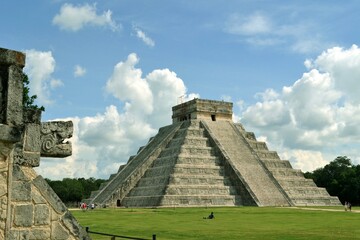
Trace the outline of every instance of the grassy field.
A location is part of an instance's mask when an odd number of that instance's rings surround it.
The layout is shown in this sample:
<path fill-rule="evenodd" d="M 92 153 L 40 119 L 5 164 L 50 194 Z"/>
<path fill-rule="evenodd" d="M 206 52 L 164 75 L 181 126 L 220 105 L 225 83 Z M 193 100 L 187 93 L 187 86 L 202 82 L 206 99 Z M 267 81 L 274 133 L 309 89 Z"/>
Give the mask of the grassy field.
<path fill-rule="evenodd" d="M 97 209 L 84 212 L 77 210 L 71 211 L 81 225 L 90 227 L 91 231 L 151 239 L 153 234 L 156 234 L 157 240 L 196 239 L 283 239 L 281 240 L 290 239 L 360 239 L 360 213 L 354 213 L 360 208 L 354 208 L 352 213 L 346 212 L 341 208 L 328 208 L 330 211 L 320 211 L 320 209 L 272 208 L 244 207 L 231 207 L 227 208 L 187 208 L 143 209 L 117 208 L 119 209 Z M 102 237 L 91 234 L 90 236 L 95 240 L 105 239 L 109 240 L 111 237 Z M 215 216 L 214 220 L 203 219 L 204 216 L 208 216 L 212 210 Z"/>

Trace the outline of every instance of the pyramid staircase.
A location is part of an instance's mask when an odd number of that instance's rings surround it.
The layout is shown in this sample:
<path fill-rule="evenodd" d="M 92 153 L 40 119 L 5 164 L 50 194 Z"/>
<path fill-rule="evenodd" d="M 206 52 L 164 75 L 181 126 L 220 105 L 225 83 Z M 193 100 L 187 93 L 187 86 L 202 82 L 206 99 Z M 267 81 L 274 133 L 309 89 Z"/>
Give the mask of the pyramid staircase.
<path fill-rule="evenodd" d="M 208 100 L 193 99 L 195 100 L 173 107 L 173 124 L 159 129 L 158 134 L 149 140 L 145 146 L 141 147 L 136 155 L 129 158 L 127 164 L 121 166 L 116 174 L 112 174 L 107 182 L 103 183 L 98 191 L 92 192 L 91 197 L 84 201 L 102 206 L 121 207 L 174 207 L 207 206 L 308 206 L 340 205 L 338 198 L 330 196 L 325 189 L 317 187 L 312 179 L 305 179 L 301 171 L 293 169 L 289 161 L 281 160 L 275 151 L 270 151 L 264 142 L 257 141 L 253 133 L 245 131 L 241 124 L 234 124 L 231 120 L 230 104 Z"/>
<path fill-rule="evenodd" d="M 238 123 L 239 124 L 235 124 L 236 128 L 241 132 L 251 147 L 285 192 L 295 206 L 320 206 L 324 205 L 328 206 L 335 205 L 339 205 L 340 203 L 338 198 L 329 195 L 325 188 L 317 187 L 312 179 L 306 179 L 301 171 L 296 169 L 293 169 L 289 161 L 285 160 L 281 160 L 277 153 L 278 152 L 268 150 L 266 143 L 264 142 L 257 141 L 253 132 L 246 132 L 242 125 Z"/>
<path fill-rule="evenodd" d="M 214 148 L 209 145 L 209 141 L 204 132 L 204 129 L 200 128 L 198 120 L 186 123 L 179 129 L 173 138 L 148 170 L 137 184 L 123 200 L 122 204 L 126 206 L 142 207 L 151 205 L 153 206 L 230 206 L 241 205 L 241 197 L 237 195 L 235 187 L 231 185 L 231 181 L 224 174 L 224 170 L 219 158 L 215 155 Z"/>
<path fill-rule="evenodd" d="M 184 122 L 173 137 L 145 172 L 143 176 L 125 197 L 120 200 L 118 206 L 135 207 L 164 206 L 164 207 L 199 206 L 230 206 L 243 205 L 241 198 L 237 193 L 236 187 L 231 185 L 230 178 L 224 175 L 224 168 L 221 164 L 219 157 L 215 156 L 214 148 L 210 146 L 209 140 L 205 135 L 204 129 L 200 127 L 200 121 L 192 121 L 190 122 Z M 110 182 L 116 179 L 116 174 L 112 174 L 108 182 L 103 183 L 99 190 L 92 192 L 90 199 L 100 205 L 101 190 L 108 192 L 107 187 Z M 127 164 L 121 168 L 126 168 Z"/>

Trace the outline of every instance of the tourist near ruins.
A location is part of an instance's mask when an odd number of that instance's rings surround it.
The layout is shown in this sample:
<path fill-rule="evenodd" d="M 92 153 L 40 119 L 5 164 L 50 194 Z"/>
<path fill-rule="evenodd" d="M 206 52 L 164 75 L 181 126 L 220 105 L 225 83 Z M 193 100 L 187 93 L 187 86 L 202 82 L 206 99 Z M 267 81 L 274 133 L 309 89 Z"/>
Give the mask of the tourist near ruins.
<path fill-rule="evenodd" d="M 89 204 L 95 204 L 100 207 L 163 207 L 226 206 L 291 206 L 340 205 L 338 198 L 330 196 L 325 189 L 317 187 L 312 180 L 304 178 L 301 171 L 293 169 L 288 161 L 280 159 L 276 152 L 269 150 L 264 142 L 257 141 L 254 134 L 246 131 L 240 123 L 232 123 L 232 103 L 228 102 L 196 99 L 173 107 L 172 124 L 159 129 L 159 133 L 148 141 L 147 145 L 141 147 L 136 155 L 129 158 L 128 163 L 120 167 L 98 191 L 93 192 L 90 199 L 84 200 Z M 73 129 L 72 122 L 57 121 L 53 122 L 41 122 L 41 111 L 23 108 L 23 68 L 25 64 L 25 55 L 21 52 L 0 48 L 0 227 L 0 239 L 12 240 L 17 239 L 90 239 L 87 232 L 83 229 L 43 178 L 33 168 L 39 166 L 41 157 L 66 157 L 72 154 L 71 144 L 63 140 L 72 137 Z"/>

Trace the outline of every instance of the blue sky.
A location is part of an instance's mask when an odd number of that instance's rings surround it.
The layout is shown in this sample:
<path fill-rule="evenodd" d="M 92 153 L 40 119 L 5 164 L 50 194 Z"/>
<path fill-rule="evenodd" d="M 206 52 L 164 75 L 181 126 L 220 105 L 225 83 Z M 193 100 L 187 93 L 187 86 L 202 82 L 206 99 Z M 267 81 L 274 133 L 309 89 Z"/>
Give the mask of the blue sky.
<path fill-rule="evenodd" d="M 42 120 L 69 119 L 74 121 L 73 155 L 65 159 L 43 158 L 37 172 L 50 179 L 60 179 L 64 177 L 86 177 L 107 178 L 112 173 L 152 137 L 161 126 L 171 124 L 171 107 L 177 104 L 181 95 L 185 100 L 197 97 L 206 99 L 230 101 L 234 103 L 234 121 L 240 121 L 248 131 L 254 131 L 259 140 L 266 141 L 270 149 L 278 152 L 282 159 L 290 160 L 294 168 L 310 171 L 323 166 L 341 154 L 351 158 L 354 164 L 360 163 L 358 151 L 360 143 L 360 33 L 358 29 L 360 6 L 359 1 L 298 1 L 254 0 L 222 1 L 212 0 L 182 1 L 130 0 L 86 1 L 41 0 L 29 2 L 14 0 L 2 2 L 0 10 L 0 47 L 23 51 L 27 55 L 25 71 L 30 77 L 32 94 L 38 95 L 37 104 L 45 106 Z"/>

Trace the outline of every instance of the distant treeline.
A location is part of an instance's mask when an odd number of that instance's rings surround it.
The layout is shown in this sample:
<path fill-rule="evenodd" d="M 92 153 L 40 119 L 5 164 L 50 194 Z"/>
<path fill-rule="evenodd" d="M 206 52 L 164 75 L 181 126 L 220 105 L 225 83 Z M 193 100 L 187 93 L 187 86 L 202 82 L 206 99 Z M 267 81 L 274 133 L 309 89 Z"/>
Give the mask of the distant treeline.
<path fill-rule="evenodd" d="M 55 180 L 45 179 L 52 188 L 64 203 L 68 206 L 73 205 L 78 203 L 82 200 L 90 197 L 91 192 L 99 189 L 101 183 L 107 181 L 103 179 L 96 179 L 91 177 L 87 179 L 83 178 L 65 178 L 62 180 Z"/>
<path fill-rule="evenodd" d="M 340 201 L 344 204 L 345 201 L 349 202 L 353 205 L 360 205 L 360 165 L 353 165 L 348 157 L 344 156 L 340 156 L 322 168 L 317 169 L 312 172 L 307 172 L 304 174 L 306 178 L 312 178 L 318 187 L 324 187 L 328 191 L 330 195 L 339 197 Z M 89 179 L 81 178 L 76 178 L 72 179 L 68 178 L 64 178 L 63 180 L 54 180 L 46 179 L 46 180 L 52 188 L 67 206 L 79 203 L 83 199 L 89 198 L 92 191 L 98 190 L 101 184 L 107 180 L 102 179 L 88 178 Z"/>
<path fill-rule="evenodd" d="M 340 156 L 322 168 L 317 169 L 312 172 L 306 172 L 305 175 L 306 178 L 312 178 L 318 187 L 323 187 L 327 190 L 330 195 L 339 197 L 340 201 L 344 204 L 345 201 L 349 202 L 353 205 L 360 205 L 360 165 L 353 165 L 348 157 L 344 156 Z"/>

